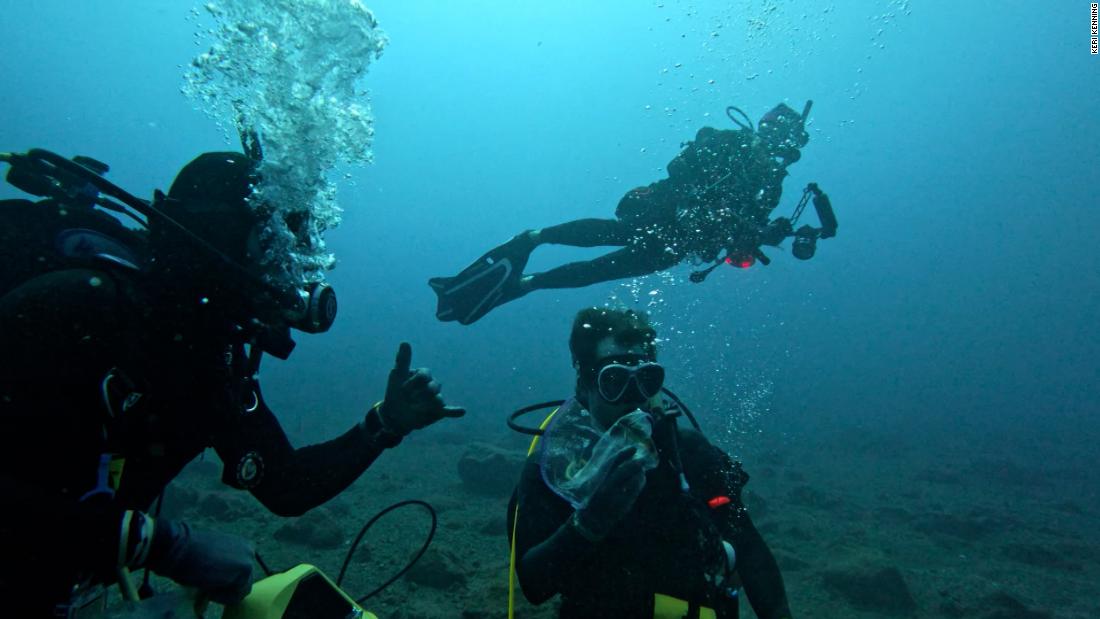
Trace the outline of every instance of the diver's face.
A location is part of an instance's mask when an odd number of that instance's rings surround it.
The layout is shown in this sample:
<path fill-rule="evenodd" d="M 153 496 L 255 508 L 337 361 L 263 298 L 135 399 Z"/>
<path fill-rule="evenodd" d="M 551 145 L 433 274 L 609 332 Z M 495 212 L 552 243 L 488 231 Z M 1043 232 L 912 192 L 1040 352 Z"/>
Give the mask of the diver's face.
<path fill-rule="evenodd" d="M 588 409 L 602 428 L 606 429 L 610 427 L 622 416 L 637 410 L 645 404 L 645 400 L 637 396 L 625 398 L 617 402 L 610 402 L 602 396 L 594 376 L 600 367 L 586 370 L 590 372 L 583 382 Z M 626 346 L 616 342 L 611 336 L 601 339 L 596 348 L 596 359 L 601 360 L 601 366 L 611 363 L 620 363 L 624 365 L 636 365 L 640 362 L 652 361 L 652 357 L 641 344 Z M 581 372 L 587 371 L 582 368 Z"/>

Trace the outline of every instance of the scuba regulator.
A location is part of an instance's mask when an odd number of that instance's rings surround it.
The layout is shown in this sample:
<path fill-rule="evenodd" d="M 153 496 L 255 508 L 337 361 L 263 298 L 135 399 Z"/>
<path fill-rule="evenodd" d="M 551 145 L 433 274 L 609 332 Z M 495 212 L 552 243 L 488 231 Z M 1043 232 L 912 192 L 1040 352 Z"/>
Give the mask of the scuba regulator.
<path fill-rule="evenodd" d="M 326 282 L 311 282 L 300 285 L 280 285 L 267 281 L 249 270 L 209 242 L 166 214 L 164 207 L 171 199 L 158 189 L 152 201 L 141 200 L 103 177 L 110 166 L 89 157 L 79 156 L 68 159 L 45 149 L 32 149 L 25 153 L 0 153 L 0 161 L 11 165 L 6 177 L 9 183 L 28 194 L 50 199 L 70 206 L 92 210 L 98 207 L 131 219 L 146 231 L 154 221 L 177 238 L 185 240 L 216 261 L 241 286 L 269 300 L 277 310 L 277 319 L 265 323 L 253 316 L 242 317 L 242 326 L 257 345 L 267 352 L 281 359 L 287 358 L 295 345 L 289 332 L 292 328 L 308 333 L 320 333 L 328 330 L 335 320 L 337 305 L 335 291 Z M 250 159 L 260 156 L 257 143 L 249 143 L 242 133 L 242 141 Z M 116 257 L 107 253 L 93 256 L 116 262 Z"/>

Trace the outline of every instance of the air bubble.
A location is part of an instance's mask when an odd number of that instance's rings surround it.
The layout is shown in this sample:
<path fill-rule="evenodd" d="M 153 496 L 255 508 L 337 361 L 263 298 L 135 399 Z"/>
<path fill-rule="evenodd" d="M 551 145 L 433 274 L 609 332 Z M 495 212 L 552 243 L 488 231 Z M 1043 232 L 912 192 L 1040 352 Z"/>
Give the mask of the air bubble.
<path fill-rule="evenodd" d="M 228 136 L 252 128 L 262 137 L 264 156 L 260 169 L 261 180 L 249 199 L 253 204 L 263 203 L 271 215 L 271 224 L 264 227 L 264 243 L 270 248 L 263 257 L 278 284 L 324 280 L 324 272 L 335 265 L 335 257 L 326 250 L 322 232 L 338 226 L 342 216 L 329 175 L 339 163 L 359 164 L 372 162 L 373 119 L 364 89 L 357 86 L 388 41 L 370 11 L 357 1 L 339 0 L 236 0 L 223 6 L 208 2 L 204 8 L 215 18 L 216 28 L 207 32 L 213 40 L 208 50 L 196 56 L 185 76 L 184 92 L 213 117 Z M 309 225 L 292 230 L 285 224 L 286 216 L 307 213 Z"/>

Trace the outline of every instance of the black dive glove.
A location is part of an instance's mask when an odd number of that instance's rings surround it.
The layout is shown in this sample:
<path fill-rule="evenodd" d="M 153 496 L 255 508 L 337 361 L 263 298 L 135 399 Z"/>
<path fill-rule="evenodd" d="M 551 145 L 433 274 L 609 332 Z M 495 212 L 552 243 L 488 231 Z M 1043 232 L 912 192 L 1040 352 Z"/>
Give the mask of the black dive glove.
<path fill-rule="evenodd" d="M 759 236 L 759 240 L 761 244 L 773 246 L 777 246 L 788 237 L 793 235 L 793 228 L 790 220 L 785 217 L 779 217 L 761 228 Z"/>
<path fill-rule="evenodd" d="M 441 385 L 433 379 L 429 370 L 425 368 L 410 370 L 412 352 L 410 343 L 402 342 L 396 356 L 395 366 L 390 372 L 384 399 L 378 409 L 381 424 L 386 431 L 399 437 L 448 417 L 456 418 L 464 415 L 466 411 L 461 407 L 446 406 L 440 394 Z"/>
<path fill-rule="evenodd" d="M 244 599 L 251 590 L 254 550 L 248 541 L 238 536 L 212 531 L 197 530 L 182 522 L 174 522 L 164 519 L 157 519 L 148 562 L 151 570 L 184 586 L 197 588 L 211 600 L 220 604 L 234 604 Z"/>
<path fill-rule="evenodd" d="M 592 541 L 601 541 L 631 511 L 646 482 L 646 473 L 643 460 L 634 458 L 637 449 L 630 447 L 619 454 L 608 465 L 610 469 L 603 481 L 596 489 L 586 504 L 575 513 L 572 519 L 572 524 L 582 536 Z"/>

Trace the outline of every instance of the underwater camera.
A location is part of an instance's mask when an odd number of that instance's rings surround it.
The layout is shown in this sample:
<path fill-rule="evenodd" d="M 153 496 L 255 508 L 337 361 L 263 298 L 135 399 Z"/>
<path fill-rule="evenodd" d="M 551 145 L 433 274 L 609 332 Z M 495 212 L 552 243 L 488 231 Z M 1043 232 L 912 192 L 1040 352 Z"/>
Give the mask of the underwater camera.
<path fill-rule="evenodd" d="M 810 260 L 815 254 L 818 235 L 818 231 L 811 226 L 807 225 L 802 225 L 795 233 L 791 248 L 791 252 L 794 257 L 800 260 Z"/>

